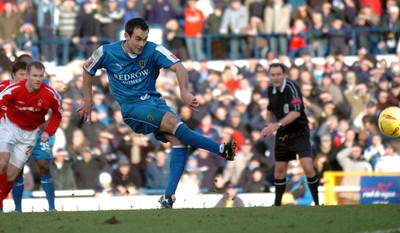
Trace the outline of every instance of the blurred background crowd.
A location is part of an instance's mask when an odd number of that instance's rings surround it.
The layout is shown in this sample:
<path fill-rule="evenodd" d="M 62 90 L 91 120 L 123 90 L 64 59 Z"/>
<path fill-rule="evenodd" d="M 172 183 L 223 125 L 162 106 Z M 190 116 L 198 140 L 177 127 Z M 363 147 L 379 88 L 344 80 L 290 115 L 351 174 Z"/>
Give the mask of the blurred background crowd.
<path fill-rule="evenodd" d="M 376 171 L 385 172 L 400 171 L 400 140 L 387 138 L 379 132 L 376 122 L 380 111 L 389 106 L 400 106 L 400 62 L 397 57 L 400 26 L 398 0 L 356 0 L 272 0 L 268 1 L 254 0 L 241 1 L 237 0 L 152 0 L 144 1 L 136 0 L 118 1 L 28 0 L 0 1 L 0 73 L 1 80 L 9 79 L 12 63 L 20 53 L 30 53 L 34 58 L 56 68 L 64 51 L 59 48 L 60 39 L 67 39 L 73 78 L 67 81 L 60 75 L 49 73 L 47 77 L 61 96 L 64 112 L 61 124 L 51 144 L 54 159 L 51 168 L 56 190 L 92 189 L 99 196 L 162 194 L 168 180 L 170 144 L 158 142 L 152 135 L 135 135 L 122 120 L 121 113 L 110 92 L 106 73 L 100 72 L 95 79 L 93 101 L 92 124 L 83 124 L 76 111 L 82 102 L 82 61 L 101 44 L 119 40 L 119 30 L 125 21 L 133 17 L 145 17 L 153 27 L 162 29 L 163 44 L 181 58 L 188 70 L 191 89 L 200 103 L 200 113 L 193 112 L 180 101 L 176 79 L 170 72 L 163 70 L 157 82 L 157 88 L 169 104 L 189 127 L 213 139 L 224 142 L 234 137 L 239 143 L 236 161 L 226 161 L 206 151 L 192 148 L 177 193 L 222 193 L 226 187 L 237 188 L 239 192 L 269 192 L 273 182 L 274 156 L 274 136 L 262 138 L 259 133 L 265 125 L 266 109 L 268 102 L 267 88 L 270 82 L 267 71 L 270 63 L 278 61 L 288 65 L 289 76 L 301 89 L 311 132 L 311 139 L 315 157 L 314 166 L 320 177 L 326 171 Z M 303 196 L 307 194 L 304 176 L 297 162 L 293 162 L 287 172 L 291 183 L 287 191 Z M 25 182 L 26 196 L 41 187 L 35 162 L 29 162 L 25 170 Z M 223 66 L 213 69 L 210 64 L 217 58 Z M 352 54 L 352 64 L 344 61 Z M 205 39 L 208 35 L 211 39 L 208 45 Z"/>
<path fill-rule="evenodd" d="M 393 0 L 102 0 L 0 0 L 0 43 L 3 48 L 2 57 L 12 57 L 17 50 L 28 50 L 36 59 L 55 64 L 66 63 L 74 59 L 86 57 L 101 44 L 112 42 L 121 38 L 124 23 L 132 17 L 144 17 L 154 29 L 159 29 L 155 36 L 162 38 L 162 43 L 183 60 L 190 59 L 196 61 L 204 59 L 233 59 L 277 57 L 287 55 L 292 59 L 299 57 L 305 50 L 315 57 L 322 57 L 340 52 L 346 55 L 355 55 L 360 48 L 375 55 L 380 54 L 395 53 L 398 47 L 399 33 L 399 0 Z"/>

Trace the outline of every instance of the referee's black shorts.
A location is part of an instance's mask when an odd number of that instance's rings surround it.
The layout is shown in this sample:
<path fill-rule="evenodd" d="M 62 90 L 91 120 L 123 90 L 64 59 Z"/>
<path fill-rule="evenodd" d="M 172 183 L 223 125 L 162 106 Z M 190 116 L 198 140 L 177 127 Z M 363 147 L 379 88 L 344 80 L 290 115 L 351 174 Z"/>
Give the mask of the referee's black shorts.
<path fill-rule="evenodd" d="M 287 162 L 296 159 L 296 154 L 298 154 L 300 158 L 309 157 L 313 158 L 310 140 L 310 133 L 308 128 L 304 128 L 295 132 L 285 133 L 278 130 L 275 139 L 275 160 L 281 162 Z"/>

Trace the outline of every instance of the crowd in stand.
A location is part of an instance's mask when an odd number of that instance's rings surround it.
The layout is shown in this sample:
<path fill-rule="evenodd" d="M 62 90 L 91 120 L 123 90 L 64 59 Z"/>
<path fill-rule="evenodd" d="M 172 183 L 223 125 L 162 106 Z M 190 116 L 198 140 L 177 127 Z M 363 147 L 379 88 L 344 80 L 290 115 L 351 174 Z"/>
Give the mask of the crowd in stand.
<path fill-rule="evenodd" d="M 267 88 L 270 82 L 267 71 L 269 64 L 277 60 L 288 65 L 290 77 L 301 89 L 311 131 L 315 160 L 315 168 L 321 176 L 326 171 L 400 171 L 400 140 L 384 137 L 377 128 L 376 122 L 380 111 L 389 106 L 400 106 L 400 60 L 390 61 L 377 58 L 375 52 L 395 54 L 399 31 L 382 32 L 374 37 L 366 32 L 361 33 L 354 42 L 347 35 L 331 31 L 330 28 L 355 27 L 360 24 L 396 28 L 400 26 L 398 1 L 388 0 L 383 4 L 372 1 L 355 2 L 351 0 L 338 1 L 290 1 L 274 0 L 267 4 L 263 1 L 232 1 L 190 0 L 182 6 L 181 1 L 167 0 L 156 0 L 149 2 L 130 0 L 125 1 L 107 0 L 101 4 L 95 0 L 78 2 L 67 0 L 61 2 L 44 0 L 18 0 L 14 2 L 0 2 L 0 39 L 6 59 L 0 63 L 2 80 L 10 78 L 7 64 L 13 63 L 12 45 L 17 36 L 30 36 L 29 31 L 42 39 L 61 38 L 71 38 L 77 46 L 77 58 L 83 58 L 97 46 L 99 37 L 116 38 L 116 29 L 131 17 L 143 16 L 153 25 L 160 25 L 165 28 L 166 45 L 184 61 L 189 73 L 191 88 L 200 103 L 200 113 L 193 112 L 180 101 L 175 77 L 163 69 L 158 80 L 157 87 L 169 104 L 189 127 L 213 139 L 224 142 L 234 137 L 238 143 L 238 152 L 235 161 L 223 161 L 220 157 L 195 148 L 191 149 L 185 172 L 177 192 L 196 193 L 223 192 L 225 185 L 239 187 L 245 192 L 268 192 L 273 179 L 274 157 L 274 137 L 261 138 L 260 131 L 265 125 L 266 109 L 268 103 Z M 79 67 L 70 83 L 55 75 L 48 75 L 49 80 L 62 97 L 63 118 L 52 145 L 53 157 L 51 171 L 54 178 L 56 190 L 94 189 L 97 195 L 134 195 L 161 192 L 167 183 L 170 145 L 158 142 L 150 135 L 138 135 L 133 133 L 122 120 L 121 113 L 110 92 L 106 73 L 101 73 L 95 79 L 91 124 L 84 124 L 76 111 L 81 104 L 83 96 L 81 71 Z M 213 39 L 213 58 L 229 58 L 219 70 L 210 69 L 208 61 L 204 59 L 201 36 L 203 32 L 239 34 L 245 32 L 251 36 L 260 32 L 277 33 L 275 37 L 259 42 L 261 53 L 266 53 L 262 62 L 252 57 L 252 41 L 234 37 L 226 41 L 220 38 Z M 23 47 L 37 59 L 53 62 L 58 49 L 47 43 L 46 48 L 31 49 L 34 45 L 27 43 Z M 33 184 L 37 176 L 37 167 L 29 162 L 25 182 L 27 191 L 37 189 Z M 350 65 L 346 64 L 347 46 L 359 45 L 356 62 Z M 240 58 L 248 58 L 244 66 L 237 65 L 234 61 Z M 313 62 L 313 56 L 323 57 L 323 62 Z M 292 62 L 295 57 L 301 58 L 302 64 Z M 320 34 L 308 34 L 308 28 L 314 32 L 320 30 Z M 194 20 L 199 18 L 201 23 L 197 25 Z M 197 67 L 191 61 L 198 61 Z M 22 14 L 9 13 L 17 11 Z"/>
<path fill-rule="evenodd" d="M 60 59 L 61 52 L 59 39 L 66 39 L 72 42 L 70 47 L 71 59 L 87 57 L 100 44 L 117 40 L 125 22 L 132 17 L 144 17 L 151 26 L 163 29 L 163 38 L 167 47 L 183 60 L 190 59 L 196 61 L 204 59 L 240 59 L 253 57 L 262 58 L 269 56 L 277 58 L 280 54 L 287 55 L 292 59 L 299 57 L 305 49 L 314 57 L 322 57 L 340 52 L 354 55 L 355 48 L 362 48 L 373 54 L 395 53 L 400 33 L 399 0 L 248 0 L 98 0 L 0 0 L 0 43 L 4 48 L 6 56 L 11 57 L 17 48 L 30 51 L 37 60 L 55 63 Z M 213 35 L 210 44 L 206 43 L 206 35 Z M 35 43 L 39 39 L 40 44 Z"/>

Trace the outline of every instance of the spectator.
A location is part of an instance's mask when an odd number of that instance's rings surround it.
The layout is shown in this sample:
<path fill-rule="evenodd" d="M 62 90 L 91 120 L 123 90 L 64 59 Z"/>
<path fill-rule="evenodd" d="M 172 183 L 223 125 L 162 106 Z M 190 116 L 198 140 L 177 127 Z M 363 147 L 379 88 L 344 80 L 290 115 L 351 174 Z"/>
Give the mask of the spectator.
<path fill-rule="evenodd" d="M 32 60 L 39 60 L 40 56 L 39 47 L 33 43 L 39 39 L 35 28 L 33 24 L 26 23 L 21 26 L 19 31 L 15 38 L 17 43 L 23 43 L 22 45 L 22 49 L 26 51 L 29 51 L 32 55 Z"/>
<path fill-rule="evenodd" d="M 133 166 L 126 157 L 121 157 L 118 162 L 118 167 L 114 171 L 112 175 L 112 181 L 114 189 L 116 190 L 118 195 L 124 195 L 128 196 L 137 195 L 138 189 L 142 187 L 142 179 L 141 174 L 137 167 Z"/>
<path fill-rule="evenodd" d="M 73 168 L 73 162 L 68 158 L 69 156 L 67 151 L 63 149 L 59 149 L 53 154 L 54 160 L 53 159 L 50 165 L 50 168 L 51 174 L 54 179 L 54 189 L 57 190 L 73 190 L 77 189 L 77 185 L 75 179 Z"/>
<path fill-rule="evenodd" d="M 347 101 L 351 107 L 351 113 L 350 118 L 352 121 L 365 109 L 368 102 L 370 98 L 370 94 L 368 92 L 368 87 L 364 83 L 360 83 L 355 86 L 352 90 L 348 91 L 345 95 Z"/>
<path fill-rule="evenodd" d="M 344 0 L 345 5 L 344 14 L 344 20 L 346 24 L 353 25 L 357 16 L 357 10 L 355 0 Z"/>
<path fill-rule="evenodd" d="M 79 6 L 72 0 L 66 0 L 62 2 L 62 3 L 58 8 L 58 37 L 61 39 L 67 38 L 70 39 L 74 34 L 79 10 Z"/>
<path fill-rule="evenodd" d="M 67 149 L 71 146 L 73 139 L 73 132 L 77 129 L 77 125 L 74 124 L 74 118 L 73 120 L 71 111 L 67 110 L 64 108 L 63 107 L 64 110 L 61 122 L 59 128 L 60 129 L 62 130 L 65 135 L 66 141 L 66 149 Z M 65 98 L 64 100 L 63 98 L 63 104 L 64 102 Z"/>
<path fill-rule="evenodd" d="M 230 54 L 229 58 L 234 60 L 242 58 L 241 54 L 246 50 L 247 46 L 245 41 L 242 37 L 238 36 L 240 33 L 240 29 L 247 25 L 249 19 L 248 12 L 245 6 L 242 5 L 240 0 L 232 0 L 229 6 L 224 10 L 220 30 L 220 34 L 234 34 L 229 40 L 229 49 L 230 47 L 229 54 Z"/>
<path fill-rule="evenodd" d="M 199 168 L 202 171 L 201 176 L 200 188 L 203 189 L 210 189 L 213 187 L 214 179 L 215 176 L 222 167 L 224 160 L 217 156 L 203 149 L 198 148 L 196 153 L 195 151 L 195 154 Z"/>
<path fill-rule="evenodd" d="M 326 35 L 326 33 L 328 29 L 327 25 L 323 23 L 323 16 L 321 12 L 315 11 L 312 15 L 312 23 L 309 27 L 310 31 L 308 37 L 309 41 L 309 50 L 312 57 L 323 57 L 327 54 L 328 42 Z"/>
<path fill-rule="evenodd" d="M 3 42 L 14 40 L 16 37 L 19 29 L 22 25 L 23 23 L 21 16 L 15 12 L 14 8 L 14 4 L 10 1 L 6 1 L 4 5 L 4 10 L 5 11 L 0 14 L 0 43 L 5 43 Z"/>
<path fill-rule="evenodd" d="M 93 95 L 93 107 L 97 112 L 98 121 L 102 124 L 107 127 L 110 125 L 111 121 L 110 113 L 109 108 L 106 103 L 105 100 L 105 96 L 103 93 L 99 92 L 95 92 Z"/>
<path fill-rule="evenodd" d="M 266 28 L 266 33 L 272 34 L 269 39 L 269 46 L 275 58 L 276 58 L 281 54 L 287 54 L 288 50 L 288 43 L 286 33 L 290 28 L 291 10 L 292 10 L 290 5 L 283 2 L 283 0 L 274 0 L 271 5 L 266 7 L 264 13 L 264 20 Z"/>
<path fill-rule="evenodd" d="M 98 178 L 99 182 L 97 187 L 96 187 L 94 196 L 97 197 L 111 197 L 116 195 L 116 190 L 113 188 L 112 183 L 112 177 L 110 174 L 106 172 L 103 172 L 99 174 Z"/>
<path fill-rule="evenodd" d="M 372 22 L 370 20 L 367 15 L 360 13 L 357 17 L 353 25 L 353 29 L 359 30 L 356 34 L 356 41 L 354 41 L 356 48 L 363 48 L 367 51 L 371 51 L 372 41 L 371 42 L 372 35 L 369 31 L 365 30 L 374 26 Z"/>
<path fill-rule="evenodd" d="M 395 148 L 390 143 L 386 143 L 384 147 L 385 149 L 384 153 L 382 155 L 378 160 L 374 167 L 375 172 L 400 172 L 400 157 L 398 153 L 396 153 Z"/>
<path fill-rule="evenodd" d="M 305 23 L 301 20 L 303 19 L 297 19 L 294 21 L 294 25 L 290 29 L 288 32 L 289 37 L 290 35 L 289 50 L 289 56 L 292 60 L 300 56 L 301 52 L 307 47 L 306 35 L 307 29 Z"/>
<path fill-rule="evenodd" d="M 321 157 L 324 156 L 326 157 L 326 161 L 324 161 L 325 167 L 326 168 L 330 170 L 337 171 L 341 171 L 342 169 L 340 165 L 337 160 L 336 156 L 338 151 L 333 147 L 331 135 L 327 134 L 325 134 L 321 136 L 319 144 L 313 146 L 313 154 L 318 155 Z"/>
<path fill-rule="evenodd" d="M 123 15 L 122 25 L 126 25 L 124 24 L 129 20 L 133 18 L 138 18 L 143 16 L 142 12 L 139 11 L 138 6 L 142 4 L 142 0 L 141 2 L 140 0 L 138 4 L 138 0 L 129 0 L 125 1 L 125 9 L 126 11 L 124 17 Z"/>
<path fill-rule="evenodd" d="M 340 164 L 343 168 L 343 172 L 372 172 L 372 168 L 369 162 L 366 161 L 362 156 L 363 151 L 363 147 L 359 144 L 353 144 L 352 146 L 342 150 L 338 153 L 337 158 Z M 358 204 L 360 196 L 358 192 L 340 192 L 339 197 L 344 199 L 343 202 L 345 204 Z M 345 176 L 342 180 L 341 185 L 349 185 L 358 186 L 360 185 L 360 181 L 359 177 L 355 176 Z"/>
<path fill-rule="evenodd" d="M 188 125 L 189 128 L 193 130 L 200 126 L 200 122 L 195 119 L 193 115 L 193 111 L 187 106 L 183 106 L 180 108 L 179 115 L 184 123 Z"/>
<path fill-rule="evenodd" d="M 100 36 L 110 39 L 112 43 L 113 42 L 120 39 L 117 35 L 119 31 L 119 29 L 121 25 L 126 11 L 124 7 L 119 7 L 118 4 L 118 0 L 106 0 L 102 7 L 102 11 L 94 16 L 100 23 Z"/>
<path fill-rule="evenodd" d="M 98 140 L 94 146 L 92 147 L 93 149 L 93 154 L 100 157 L 104 157 L 108 164 L 109 165 L 114 169 L 118 166 L 119 154 L 117 154 L 116 148 L 113 147 L 112 143 L 111 143 L 114 138 L 114 135 L 105 130 L 102 130 L 98 135 Z"/>
<path fill-rule="evenodd" d="M 206 19 L 204 23 L 204 27 L 205 31 L 209 34 L 219 34 L 220 26 L 221 28 L 222 18 L 223 9 L 222 7 L 217 5 L 214 9 L 214 12 L 209 15 Z M 225 57 L 226 51 L 226 38 L 216 37 L 218 38 L 212 38 L 211 41 L 211 58 L 214 59 L 223 59 L 227 57 Z"/>
<path fill-rule="evenodd" d="M 93 155 L 90 148 L 87 147 L 82 150 L 82 160 L 76 161 L 73 167 L 76 183 L 77 181 L 77 189 L 92 189 L 94 190 L 99 183 L 99 176 L 103 171 L 107 163 L 104 157 L 100 156 Z"/>
<path fill-rule="evenodd" d="M 285 203 L 289 205 L 308 206 L 313 203 L 313 199 L 309 188 L 307 184 L 307 177 L 305 176 L 303 168 L 300 165 L 299 161 L 290 161 L 288 168 L 288 174 L 286 178 L 287 181 L 284 195 L 293 196 L 293 201 Z M 284 196 L 282 201 L 283 203 L 285 199 Z"/>
<path fill-rule="evenodd" d="M 245 207 L 243 200 L 237 196 L 237 192 L 238 192 L 237 186 L 230 184 L 228 184 L 226 188 L 226 192 L 223 196 L 218 202 L 215 207 L 220 208 L 224 208 L 241 207 Z"/>
<path fill-rule="evenodd" d="M 177 15 L 176 11 L 170 1 L 171 0 L 155 0 L 148 4 L 150 4 L 150 8 L 148 9 L 147 20 L 149 24 L 149 25 L 164 28 L 166 22 L 167 22 L 171 19 L 176 19 L 178 15 Z"/>
<path fill-rule="evenodd" d="M 392 30 L 392 29 L 400 27 L 399 11 L 399 7 L 397 6 L 392 6 L 386 11 L 388 11 L 389 17 L 385 17 L 381 24 L 380 24 L 382 28 L 387 28 L 388 30 L 389 31 L 384 31 L 381 33 L 380 40 L 377 46 L 381 54 L 388 54 L 395 53 L 396 51 L 396 42 L 400 39 L 399 32 L 397 31 Z"/>
<path fill-rule="evenodd" d="M 332 25 L 335 20 L 336 16 L 332 9 L 332 5 L 328 1 L 324 1 L 322 4 L 321 11 L 323 15 L 323 20 L 325 25 Z"/>
<path fill-rule="evenodd" d="M 298 19 L 299 19 L 303 21 L 305 25 L 310 25 L 312 22 L 312 11 L 310 7 L 304 2 L 305 3 L 301 5 L 297 8 L 293 8 L 294 10 L 292 14 L 292 21 L 294 22 Z"/>
<path fill-rule="evenodd" d="M 252 171 L 252 175 L 251 180 L 248 181 L 244 186 L 244 191 L 247 193 L 257 193 L 269 191 L 269 187 L 272 186 L 266 181 L 265 177 L 265 173 L 261 168 L 257 168 Z"/>
<path fill-rule="evenodd" d="M 176 191 L 178 198 L 186 199 L 191 198 L 198 198 L 195 196 L 200 194 L 200 191 L 198 173 L 194 172 L 184 172 L 178 184 L 177 191 Z"/>
<path fill-rule="evenodd" d="M 182 60 L 185 61 L 190 58 L 189 57 L 188 52 L 186 46 L 185 41 L 182 37 L 183 35 L 183 31 L 180 27 L 179 23 L 177 19 L 172 19 L 167 22 L 166 21 L 165 29 L 164 33 L 165 33 L 164 37 L 165 37 L 167 45 L 167 48 L 174 54 Z M 199 48 L 202 48 L 202 44 L 201 42 L 201 47 Z"/>
<path fill-rule="evenodd" d="M 17 0 L 16 3 L 17 4 L 16 6 L 23 22 L 25 24 L 30 24 L 34 27 L 37 25 L 36 10 L 34 6 L 32 1 L 22 0 Z"/>
<path fill-rule="evenodd" d="M 186 5 L 183 11 L 184 21 L 184 33 L 186 44 L 189 54 L 190 59 L 195 61 L 199 61 L 205 59 L 203 48 L 203 39 L 202 34 L 203 30 L 202 26 L 205 20 L 206 19 L 201 10 L 197 9 L 196 4 L 196 0 L 188 0 Z"/>
<path fill-rule="evenodd" d="M 379 15 L 375 12 L 374 11 L 370 4 L 366 4 L 362 5 L 360 10 L 360 14 L 362 14 L 371 21 L 371 25 L 376 26 L 380 25 L 380 19 Z M 375 0 L 374 2 L 376 2 Z"/>
<path fill-rule="evenodd" d="M 349 41 L 349 36 L 348 34 L 345 30 L 347 29 L 342 20 L 337 18 L 333 20 L 332 24 L 325 24 L 328 25 L 332 25 L 327 34 L 328 36 L 329 50 L 329 54 L 332 55 L 336 53 L 337 52 L 341 52 L 347 54 L 349 53 L 347 45 Z"/>
<path fill-rule="evenodd" d="M 73 43 L 76 44 L 77 48 L 79 52 L 77 58 L 82 59 L 90 55 L 98 46 L 100 34 L 100 22 L 94 17 L 97 12 L 97 9 L 93 9 L 90 1 L 85 1 L 78 15 L 74 35 L 72 39 Z"/>
<path fill-rule="evenodd" d="M 374 135 L 372 138 L 372 144 L 365 149 L 364 152 L 363 156 L 366 160 L 370 162 L 370 163 L 373 168 L 375 167 L 378 160 L 385 154 L 385 150 L 384 146 L 382 142 L 382 139 L 380 135 Z"/>
<path fill-rule="evenodd" d="M 247 42 L 248 46 L 246 51 L 244 53 L 244 57 L 249 58 L 265 58 L 267 57 L 268 47 L 268 43 L 267 38 L 266 38 L 260 34 L 266 33 L 265 32 L 265 27 L 263 23 L 262 18 L 259 18 L 255 16 L 251 16 L 249 24 L 244 27 L 240 29 L 241 34 L 243 34 L 247 35 Z"/>
<path fill-rule="evenodd" d="M 50 40 L 57 39 L 57 35 L 55 34 L 56 30 L 55 9 L 55 4 L 53 1 L 43 0 L 33 0 L 35 6 L 37 10 L 37 22 L 36 26 L 40 40 Z M 56 58 L 55 55 L 57 51 L 57 44 L 51 42 L 41 41 L 44 42 L 40 46 L 41 58 L 43 61 L 48 62 L 55 65 Z"/>
<path fill-rule="evenodd" d="M 96 109 L 93 109 L 91 113 L 91 124 L 85 124 L 81 127 L 85 134 L 85 136 L 88 140 L 90 142 L 90 146 L 93 147 L 96 145 L 99 139 L 99 136 L 100 132 L 106 129 L 106 126 L 101 123 L 98 118 L 98 113 Z"/>
<path fill-rule="evenodd" d="M 313 165 L 318 177 L 319 177 L 319 182 L 320 186 L 323 185 L 324 185 L 325 181 L 323 177 L 324 172 L 326 171 L 330 171 L 332 170 L 329 165 L 328 158 L 329 157 L 322 153 L 319 153 L 318 155 L 317 153 L 313 161 Z"/>
<path fill-rule="evenodd" d="M 90 143 L 86 138 L 82 129 L 78 128 L 77 128 L 72 131 L 71 143 L 69 144 L 67 149 L 73 160 L 82 159 L 83 151 L 86 150 L 90 150 L 89 145 L 90 147 Z"/>
<path fill-rule="evenodd" d="M 249 11 L 249 17 L 253 17 L 254 16 L 259 18 L 263 20 L 264 18 L 264 10 L 267 4 L 267 1 L 261 0 L 255 0 L 251 1 L 245 1 L 244 3 L 247 9 L 248 7 Z"/>
<path fill-rule="evenodd" d="M 250 160 L 254 155 L 252 151 L 252 143 L 250 139 L 246 139 L 243 144 L 240 151 L 237 152 L 237 158 L 233 161 L 228 161 L 225 166 L 223 172 L 223 179 L 228 182 L 235 185 L 239 185 L 240 180 L 242 174 Z"/>
<path fill-rule="evenodd" d="M 166 152 L 162 150 L 159 150 L 155 152 L 155 159 L 147 166 L 145 174 L 146 176 L 146 182 L 145 186 L 150 189 L 165 189 L 168 180 L 169 174 L 169 165 L 167 156 Z"/>

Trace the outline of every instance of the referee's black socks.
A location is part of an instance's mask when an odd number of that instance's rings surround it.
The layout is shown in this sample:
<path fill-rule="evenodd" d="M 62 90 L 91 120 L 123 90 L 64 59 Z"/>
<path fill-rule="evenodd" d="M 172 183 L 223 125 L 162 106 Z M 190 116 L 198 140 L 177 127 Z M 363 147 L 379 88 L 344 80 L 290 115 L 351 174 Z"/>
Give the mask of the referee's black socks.
<path fill-rule="evenodd" d="M 314 177 L 308 178 L 307 176 L 308 185 L 310 189 L 315 205 L 319 205 L 318 188 L 319 184 L 319 180 L 316 174 Z"/>
<path fill-rule="evenodd" d="M 276 206 L 280 206 L 281 205 L 282 197 L 284 193 L 286 185 L 286 178 L 282 179 L 276 179 L 274 180 L 275 190 L 275 201 L 274 205 Z"/>

